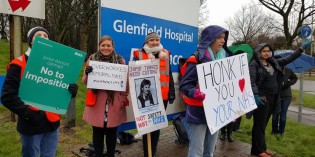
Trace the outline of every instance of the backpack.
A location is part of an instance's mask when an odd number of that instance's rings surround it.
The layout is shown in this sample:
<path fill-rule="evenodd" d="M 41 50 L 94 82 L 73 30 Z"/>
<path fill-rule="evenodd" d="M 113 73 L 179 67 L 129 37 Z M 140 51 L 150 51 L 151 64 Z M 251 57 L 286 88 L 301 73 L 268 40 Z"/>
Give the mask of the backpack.
<path fill-rule="evenodd" d="M 119 132 L 117 138 L 118 136 L 117 141 L 117 143 L 119 143 L 123 145 L 129 145 L 135 142 L 137 142 L 137 140 L 135 140 L 133 135 L 131 133 L 127 132 Z"/>
<path fill-rule="evenodd" d="M 194 52 L 189 58 L 181 58 L 180 57 L 178 66 L 179 70 L 178 68 L 179 74 L 178 78 L 179 82 L 180 82 L 185 73 L 187 64 L 187 60 L 191 57 L 193 56 L 197 58 L 197 61 L 199 65 L 198 56 L 198 52 Z"/>
<path fill-rule="evenodd" d="M 173 119 L 172 122 L 175 134 L 176 134 L 177 138 L 177 140 L 175 140 L 175 143 L 180 144 L 188 144 L 189 142 L 189 141 L 186 129 L 187 123 L 185 118 L 181 114 L 177 114 L 175 115 L 174 115 L 172 119 Z"/>

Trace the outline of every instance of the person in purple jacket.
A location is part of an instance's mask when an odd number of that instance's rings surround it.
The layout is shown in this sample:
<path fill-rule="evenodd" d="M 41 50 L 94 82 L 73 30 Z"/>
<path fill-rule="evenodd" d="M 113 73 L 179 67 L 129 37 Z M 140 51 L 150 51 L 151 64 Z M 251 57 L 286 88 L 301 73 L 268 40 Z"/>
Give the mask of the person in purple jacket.
<path fill-rule="evenodd" d="M 225 58 L 233 54 L 228 50 L 227 45 L 227 41 L 229 33 L 227 30 L 219 26 L 214 25 L 210 25 L 202 31 L 200 40 L 197 51 L 198 51 L 194 62 L 188 62 L 186 68 L 185 73 L 181 81 L 180 86 L 180 91 L 184 94 L 183 97 L 185 103 L 187 107 L 186 110 L 186 115 L 188 126 L 187 132 L 189 137 L 189 144 L 188 157 L 212 157 L 214 153 L 215 145 L 217 140 L 218 132 L 211 135 L 209 128 L 208 128 L 205 115 L 202 101 L 205 99 L 206 95 L 200 91 L 198 85 L 198 81 L 196 65 L 199 63 L 203 63 L 221 59 Z"/>

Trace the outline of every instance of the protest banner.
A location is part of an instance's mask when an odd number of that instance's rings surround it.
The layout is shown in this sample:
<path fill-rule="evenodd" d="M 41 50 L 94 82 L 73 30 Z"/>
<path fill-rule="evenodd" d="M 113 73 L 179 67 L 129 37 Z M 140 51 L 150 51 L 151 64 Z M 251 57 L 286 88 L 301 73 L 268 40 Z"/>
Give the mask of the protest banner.
<path fill-rule="evenodd" d="M 240 116 L 256 108 L 257 108 L 251 86 L 248 66 L 247 55 L 245 54 L 238 55 L 226 58 L 197 65 L 197 69 L 199 85 L 202 92 L 206 94 L 205 100 L 203 102 L 207 123 L 210 130 L 211 134 L 215 133 L 219 129 Z"/>
<path fill-rule="evenodd" d="M 44 38 L 36 37 L 30 54 L 28 60 L 27 64 L 22 77 L 20 86 L 19 91 L 19 97 L 27 104 L 38 108 L 41 110 L 48 111 L 61 114 L 65 114 L 67 110 L 70 100 L 71 94 L 68 90 L 69 84 L 76 84 L 86 53 L 66 46 Z"/>
<path fill-rule="evenodd" d="M 131 61 L 129 63 L 129 77 L 130 93 L 135 120 L 136 126 L 138 131 L 138 135 L 142 135 L 168 126 L 168 122 L 166 113 L 164 107 L 163 101 L 161 93 L 160 83 L 159 76 L 160 78 L 159 69 L 159 59 L 153 60 Z"/>
<path fill-rule="evenodd" d="M 126 91 L 126 87 L 128 70 L 128 65 L 116 64 L 104 62 L 93 61 L 89 61 L 89 65 L 93 67 L 93 71 L 89 74 L 89 78 L 87 82 L 87 88 L 98 89 L 110 90 L 117 91 Z"/>

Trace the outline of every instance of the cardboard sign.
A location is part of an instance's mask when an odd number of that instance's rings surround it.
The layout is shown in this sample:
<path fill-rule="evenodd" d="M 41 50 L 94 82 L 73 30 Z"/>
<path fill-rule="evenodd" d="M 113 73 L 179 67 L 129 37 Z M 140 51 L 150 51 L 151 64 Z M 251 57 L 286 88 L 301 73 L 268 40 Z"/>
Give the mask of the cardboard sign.
<path fill-rule="evenodd" d="M 128 65 L 116 64 L 103 62 L 93 61 L 89 61 L 89 65 L 93 67 L 93 71 L 88 75 L 87 88 L 100 89 L 118 91 L 125 91 L 126 89 L 127 79 L 128 69 Z"/>
<path fill-rule="evenodd" d="M 163 102 L 161 91 L 159 68 L 159 59 L 154 60 L 150 60 L 134 61 L 129 62 L 129 75 L 130 93 L 132 105 L 134 113 L 135 121 L 139 136 L 168 126 L 168 122 Z"/>
<path fill-rule="evenodd" d="M 254 97 L 251 87 L 250 79 L 248 67 L 247 55 L 245 54 L 238 55 L 226 58 L 197 65 L 197 69 L 199 85 L 202 92 L 206 94 L 205 100 L 203 102 L 205 112 L 208 126 L 212 134 L 227 124 L 246 113 L 256 108 L 257 108 Z"/>
<path fill-rule="evenodd" d="M 71 94 L 68 90 L 69 84 L 76 84 L 86 53 L 66 46 L 40 37 L 36 37 L 25 69 L 22 78 L 19 90 L 19 96 L 25 103 L 38 108 L 41 110 L 48 111 L 61 114 L 65 114 L 67 110 L 70 100 Z"/>

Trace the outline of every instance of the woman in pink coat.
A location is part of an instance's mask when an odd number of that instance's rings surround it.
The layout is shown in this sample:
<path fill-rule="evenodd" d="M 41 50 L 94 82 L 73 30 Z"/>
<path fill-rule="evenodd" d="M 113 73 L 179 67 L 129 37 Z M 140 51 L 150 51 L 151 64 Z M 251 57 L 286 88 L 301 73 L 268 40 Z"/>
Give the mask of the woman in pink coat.
<path fill-rule="evenodd" d="M 127 97 L 129 92 L 128 87 L 125 92 L 121 92 L 108 90 L 92 89 L 88 89 L 86 100 L 86 106 L 84 111 L 83 118 L 88 124 L 92 125 L 93 131 L 93 144 L 95 152 L 95 157 L 103 157 L 104 139 L 104 135 L 106 135 L 106 145 L 108 157 L 114 157 L 115 150 L 117 137 L 117 127 L 122 123 L 126 121 L 126 111 L 125 107 L 129 104 Z M 100 39 L 99 44 L 99 51 L 91 55 L 87 63 L 87 65 L 90 60 L 118 64 L 126 64 L 122 56 L 118 55 L 114 50 L 114 44 L 112 38 L 109 36 L 105 36 Z M 85 74 L 82 79 L 85 84 L 88 78 L 88 74 L 92 72 L 93 70 L 92 66 L 87 66 L 86 65 Z"/>

